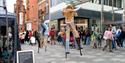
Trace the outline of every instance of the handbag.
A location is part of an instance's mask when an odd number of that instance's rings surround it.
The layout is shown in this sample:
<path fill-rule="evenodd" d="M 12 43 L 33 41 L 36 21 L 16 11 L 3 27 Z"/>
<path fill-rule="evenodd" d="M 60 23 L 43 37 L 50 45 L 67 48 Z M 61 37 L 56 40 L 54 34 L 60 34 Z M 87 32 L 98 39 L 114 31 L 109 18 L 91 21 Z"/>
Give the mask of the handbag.
<path fill-rule="evenodd" d="M 103 36 L 103 39 L 107 40 L 108 38 L 105 36 Z"/>

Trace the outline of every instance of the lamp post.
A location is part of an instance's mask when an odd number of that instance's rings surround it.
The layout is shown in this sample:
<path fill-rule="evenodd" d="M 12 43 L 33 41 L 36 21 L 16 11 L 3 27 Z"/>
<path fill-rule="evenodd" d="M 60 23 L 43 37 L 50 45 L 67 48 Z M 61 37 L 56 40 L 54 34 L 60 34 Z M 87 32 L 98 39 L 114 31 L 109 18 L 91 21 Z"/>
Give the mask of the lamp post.
<path fill-rule="evenodd" d="M 104 0 L 101 0 L 101 15 L 100 28 L 100 32 L 101 34 L 103 32 L 102 28 L 102 24 L 104 21 L 104 13 L 103 15 L 104 9 Z"/>
<path fill-rule="evenodd" d="M 123 0 L 123 22 L 125 25 L 125 0 Z"/>
<path fill-rule="evenodd" d="M 115 25 L 114 14 L 114 0 L 112 0 L 112 23 L 113 21 Z"/>

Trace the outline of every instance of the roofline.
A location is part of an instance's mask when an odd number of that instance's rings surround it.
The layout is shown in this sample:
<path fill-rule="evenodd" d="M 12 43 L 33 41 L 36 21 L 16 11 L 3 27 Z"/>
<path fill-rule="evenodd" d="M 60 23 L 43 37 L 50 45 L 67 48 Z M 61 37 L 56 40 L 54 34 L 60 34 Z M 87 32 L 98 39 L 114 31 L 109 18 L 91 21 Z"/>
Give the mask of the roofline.
<path fill-rule="evenodd" d="M 16 18 L 16 15 L 7 15 L 9 19 L 10 18 Z M 0 14 L 0 17 L 6 17 L 6 15 L 4 14 Z"/>

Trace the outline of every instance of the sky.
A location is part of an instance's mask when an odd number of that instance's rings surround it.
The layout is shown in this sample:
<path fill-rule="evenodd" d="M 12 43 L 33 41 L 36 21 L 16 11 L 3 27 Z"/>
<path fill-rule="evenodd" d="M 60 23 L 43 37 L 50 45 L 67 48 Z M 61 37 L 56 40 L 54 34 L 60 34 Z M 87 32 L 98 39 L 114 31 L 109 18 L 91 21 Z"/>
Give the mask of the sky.
<path fill-rule="evenodd" d="M 13 14 L 14 10 L 14 5 L 16 2 L 16 0 L 6 0 L 7 2 L 7 6 L 8 12 L 12 12 Z"/>

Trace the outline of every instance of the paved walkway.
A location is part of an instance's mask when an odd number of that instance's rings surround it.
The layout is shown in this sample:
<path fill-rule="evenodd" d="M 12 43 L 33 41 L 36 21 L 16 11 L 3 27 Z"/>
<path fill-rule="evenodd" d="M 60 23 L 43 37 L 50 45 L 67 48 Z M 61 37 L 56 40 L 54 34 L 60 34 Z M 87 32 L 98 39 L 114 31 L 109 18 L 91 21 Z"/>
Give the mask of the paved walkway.
<path fill-rule="evenodd" d="M 34 50 L 35 54 L 34 52 L 35 56 L 35 63 L 125 63 L 125 49 L 121 49 L 121 48 L 117 50 L 113 50 L 115 51 L 112 53 L 105 51 L 103 51 L 99 49 L 93 49 L 87 46 L 84 46 L 84 50 L 83 48 L 82 51 L 83 55 L 81 57 L 78 50 L 74 49 L 70 49 L 70 54 L 69 54 L 67 59 L 65 58 L 64 47 L 63 47 L 59 45 L 49 45 L 46 52 L 45 52 L 44 48 L 42 48 L 40 49 L 40 53 L 37 53 L 38 50 L 36 49 L 38 49 L 37 46 L 23 45 L 22 44 L 22 49 L 25 50 Z"/>

